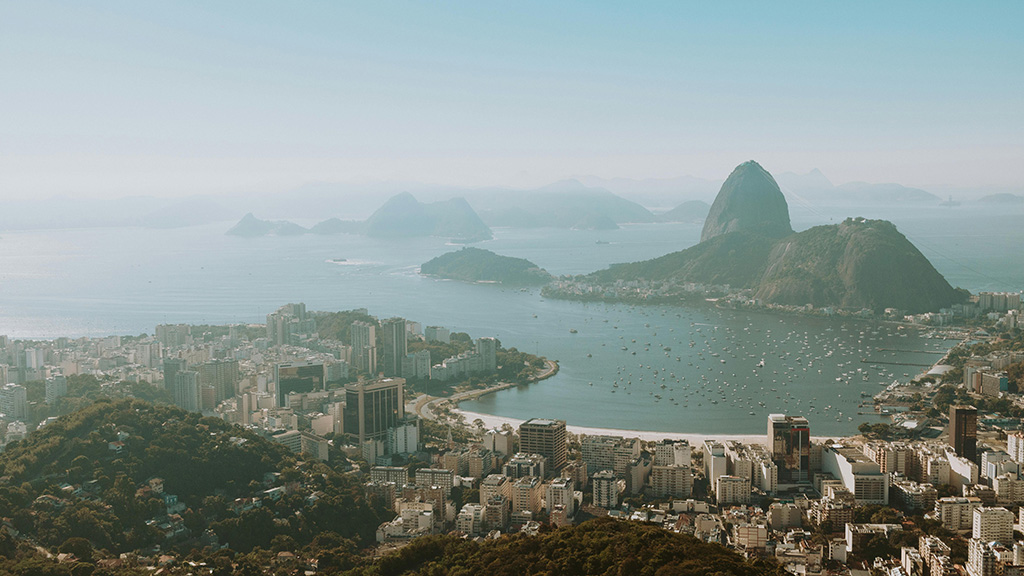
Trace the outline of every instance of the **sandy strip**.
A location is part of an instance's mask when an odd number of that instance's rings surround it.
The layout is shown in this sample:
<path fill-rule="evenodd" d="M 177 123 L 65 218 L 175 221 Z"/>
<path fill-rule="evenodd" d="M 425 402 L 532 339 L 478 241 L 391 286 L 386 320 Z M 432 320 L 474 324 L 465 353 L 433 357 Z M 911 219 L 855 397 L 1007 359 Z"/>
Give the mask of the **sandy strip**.
<path fill-rule="evenodd" d="M 704 440 L 711 439 L 722 442 L 731 441 L 738 441 L 749 444 L 766 444 L 766 434 L 752 434 L 740 435 L 666 432 L 584 427 L 567 424 L 567 430 L 575 434 L 621 436 L 628 438 L 639 438 L 646 441 L 656 441 L 664 439 L 679 440 L 686 440 L 693 446 L 702 444 Z M 455 408 L 451 412 L 460 414 L 466 418 L 466 422 L 471 424 L 478 419 L 482 420 L 487 428 L 495 428 L 507 423 L 516 429 L 524 420 L 472 412 Z M 816 441 L 822 441 L 826 437 L 811 437 Z"/>

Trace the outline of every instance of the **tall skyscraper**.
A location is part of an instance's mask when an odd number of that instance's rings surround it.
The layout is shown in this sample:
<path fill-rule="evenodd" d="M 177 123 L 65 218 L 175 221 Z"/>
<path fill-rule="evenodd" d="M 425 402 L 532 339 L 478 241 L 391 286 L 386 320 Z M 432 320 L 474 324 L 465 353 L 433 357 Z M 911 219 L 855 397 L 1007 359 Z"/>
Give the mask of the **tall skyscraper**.
<path fill-rule="evenodd" d="M 493 372 L 497 370 L 497 361 L 496 357 L 497 349 L 497 339 L 490 337 L 483 337 L 477 339 L 475 343 L 476 352 L 480 355 L 483 363 L 483 370 L 487 372 Z"/>
<path fill-rule="evenodd" d="M 175 383 L 174 387 L 173 400 L 175 404 L 185 410 L 198 413 L 201 409 L 201 405 L 199 381 L 199 375 L 197 371 L 182 370 L 175 373 L 174 377 Z"/>
<path fill-rule="evenodd" d="M 173 401 L 176 397 L 176 373 L 187 370 L 187 361 L 180 358 L 163 358 L 164 387 Z"/>
<path fill-rule="evenodd" d="M 446 343 L 450 343 L 450 332 L 447 328 L 436 326 L 427 326 L 424 330 L 424 334 L 425 338 L 428 342 L 435 341 Z"/>
<path fill-rule="evenodd" d="M 520 442 L 520 452 L 539 454 L 547 458 L 547 475 L 552 475 L 556 473 L 565 465 L 567 458 L 567 443 L 566 422 L 562 420 L 539 419 L 535 418 L 522 423 L 519 428 Z"/>
<path fill-rule="evenodd" d="M 67 393 L 67 378 L 62 374 L 56 374 L 46 379 L 45 386 L 45 399 L 46 403 L 52 405 L 57 399 L 66 395 Z"/>
<path fill-rule="evenodd" d="M 949 445 L 953 447 L 956 454 L 973 462 L 977 462 L 977 409 L 972 406 L 955 405 L 950 407 L 949 422 Z"/>
<path fill-rule="evenodd" d="M 806 418 L 798 416 L 789 416 L 781 414 L 770 414 L 768 417 L 767 442 L 770 454 L 778 469 L 779 482 L 786 483 L 809 482 L 810 448 L 810 437 L 809 424 Z"/>
<path fill-rule="evenodd" d="M 376 344 L 376 326 L 368 322 L 358 321 L 352 323 L 350 330 L 350 336 L 356 368 L 370 374 L 376 374 L 377 367 Z"/>
<path fill-rule="evenodd" d="M 220 402 L 235 395 L 235 387 L 240 378 L 239 371 L 239 365 L 237 360 L 217 359 L 200 364 L 196 368 L 200 375 L 200 384 L 214 386 L 215 394 L 215 401 Z"/>
<path fill-rule="evenodd" d="M 307 315 L 304 303 L 291 303 L 283 306 L 267 316 L 267 336 L 273 345 L 284 345 L 295 344 L 294 340 L 313 333 L 316 329 L 315 320 Z"/>
<path fill-rule="evenodd" d="M 388 429 L 398 426 L 405 415 L 404 408 L 404 378 L 386 378 L 380 380 L 362 381 L 345 386 L 346 400 L 343 417 L 344 433 L 356 435 L 361 445 L 368 440 L 386 440 Z"/>
<path fill-rule="evenodd" d="M 7 420 L 16 420 L 21 421 L 27 419 L 27 389 L 23 386 L 15 384 L 8 384 L 0 388 L 0 412 L 3 412 Z"/>
<path fill-rule="evenodd" d="M 279 363 L 275 365 L 276 400 L 279 407 L 288 406 L 288 394 L 310 392 L 324 389 L 325 381 L 325 365 L 321 362 L 301 361 L 297 362 Z"/>
<path fill-rule="evenodd" d="M 402 361 L 407 353 L 407 342 L 406 319 L 396 317 L 382 321 L 383 337 L 383 344 L 382 371 L 385 376 L 402 376 Z"/>

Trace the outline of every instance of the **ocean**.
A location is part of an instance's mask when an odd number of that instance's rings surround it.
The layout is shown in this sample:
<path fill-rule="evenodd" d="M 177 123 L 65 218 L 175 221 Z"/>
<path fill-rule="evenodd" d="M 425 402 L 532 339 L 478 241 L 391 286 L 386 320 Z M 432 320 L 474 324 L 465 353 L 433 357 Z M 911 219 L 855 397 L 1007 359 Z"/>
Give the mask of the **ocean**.
<path fill-rule="evenodd" d="M 444 281 L 419 276 L 417 266 L 433 257 L 457 248 L 440 239 L 378 240 L 350 235 L 242 238 L 224 235 L 233 222 L 178 229 L 113 228 L 0 232 L 0 333 L 17 339 L 152 333 L 157 323 L 260 323 L 282 303 L 303 301 L 309 310 L 339 310 L 363 307 L 378 316 L 400 315 L 417 322 L 500 339 L 504 344 L 559 360 L 561 370 L 555 378 L 464 403 L 466 410 L 515 418 L 558 417 L 576 425 L 641 430 L 741 434 L 762 433 L 767 413 L 785 412 L 808 415 L 814 435 L 852 434 L 860 422 L 878 420 L 857 407 L 864 399 L 895 379 L 907 379 L 935 360 L 951 343 L 917 332 L 860 321 L 726 311 L 707 306 L 674 307 L 591 304 L 544 299 L 538 291 Z M 795 229 L 837 222 L 850 215 L 891 219 L 953 285 L 973 290 L 1020 290 L 1024 283 L 1022 213 L 976 206 L 898 209 L 790 208 Z M 506 255 L 527 258 L 555 274 L 585 274 L 613 263 L 653 258 L 698 242 L 701 224 L 631 224 L 613 231 L 495 229 L 495 239 L 475 245 Z"/>

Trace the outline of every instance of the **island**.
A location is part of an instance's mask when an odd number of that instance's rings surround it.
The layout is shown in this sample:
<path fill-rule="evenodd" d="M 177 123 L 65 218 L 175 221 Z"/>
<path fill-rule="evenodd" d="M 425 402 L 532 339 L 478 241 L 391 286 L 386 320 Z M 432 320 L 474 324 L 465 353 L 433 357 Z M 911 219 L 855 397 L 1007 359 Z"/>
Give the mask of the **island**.
<path fill-rule="evenodd" d="M 744 301 L 799 307 L 831 307 L 878 312 L 893 308 L 914 313 L 933 311 L 966 301 L 967 292 L 952 287 L 919 250 L 888 221 L 852 217 L 839 224 L 819 226 L 797 233 L 792 230 L 787 202 L 773 176 L 752 160 L 737 167 L 723 185 L 710 210 L 703 229 L 700 244 L 648 261 L 615 265 L 589 275 L 560 280 L 544 290 L 547 296 L 580 299 L 649 299 L 668 301 L 687 294 L 731 296 Z"/>
<path fill-rule="evenodd" d="M 283 236 L 292 236 L 304 234 L 310 231 L 294 223 L 286 221 L 274 221 L 258 219 L 251 213 L 247 213 L 238 223 L 226 232 L 227 235 L 246 237 L 255 237 L 272 235 Z"/>
<path fill-rule="evenodd" d="M 325 235 L 342 234 L 360 234 L 377 238 L 409 238 L 435 236 L 449 239 L 458 243 L 471 243 L 491 239 L 492 231 L 481 219 L 465 199 L 457 198 L 431 203 L 421 203 L 409 193 L 405 192 L 393 196 L 365 221 L 345 220 L 330 218 L 320 222 L 308 229 L 287 221 L 272 221 L 258 219 L 250 212 L 226 234 L 245 237 L 255 237 L 273 235 L 284 236 L 299 235 L 309 233 Z"/>
<path fill-rule="evenodd" d="M 547 284 L 553 279 L 552 275 L 529 260 L 499 255 L 488 250 L 470 247 L 465 247 L 460 250 L 441 255 L 421 265 L 420 272 L 425 275 L 446 279 L 458 280 L 466 282 L 497 283 L 522 286 Z"/>

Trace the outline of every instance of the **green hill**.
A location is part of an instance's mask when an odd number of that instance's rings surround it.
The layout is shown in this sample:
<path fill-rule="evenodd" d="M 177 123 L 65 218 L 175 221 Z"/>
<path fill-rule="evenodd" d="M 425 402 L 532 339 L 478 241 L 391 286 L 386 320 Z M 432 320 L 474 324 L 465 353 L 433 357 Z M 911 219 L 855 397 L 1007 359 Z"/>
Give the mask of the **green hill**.
<path fill-rule="evenodd" d="M 235 550 L 246 551 L 256 546 L 267 547 L 276 536 L 286 536 L 301 545 L 321 532 L 336 532 L 340 537 L 371 541 L 378 522 L 389 515 L 364 501 L 360 484 L 342 473 L 343 457 L 334 463 L 302 462 L 283 446 L 219 419 L 208 418 L 173 407 L 129 399 L 117 401 L 100 401 L 62 417 L 20 441 L 9 444 L 0 456 L 0 508 L 22 535 L 54 551 L 69 538 L 85 538 L 94 548 L 115 556 L 159 544 L 167 550 L 180 546 L 184 551 L 203 546 L 194 540 L 209 530 Z M 246 511 L 235 511 L 229 506 L 234 499 L 262 497 L 266 505 Z M 264 489 L 287 485 L 289 497 L 275 502 L 261 494 Z M 168 501 L 163 495 L 173 494 L 182 506 L 178 519 L 169 518 Z M 183 532 L 170 540 L 159 526 L 163 522 L 178 523 Z M 161 477 L 163 494 L 148 489 L 148 480 Z M 305 498 L 316 490 L 321 496 L 313 503 Z"/>
<path fill-rule="evenodd" d="M 437 574 L 505 576 L 560 575 L 636 575 L 711 576 L 715 575 L 756 576 L 777 576 L 785 573 L 773 562 L 760 560 L 750 561 L 719 545 L 705 543 L 691 536 L 676 534 L 656 526 L 604 518 L 589 521 L 577 526 L 561 528 L 535 536 L 517 535 L 490 541 L 477 542 L 453 536 L 436 536 L 417 539 L 400 550 L 382 558 L 375 565 L 349 572 L 352 576 L 424 576 Z"/>
<path fill-rule="evenodd" d="M 462 249 L 439 256 L 421 265 L 420 273 L 426 275 L 469 282 L 494 282 L 515 285 L 536 285 L 548 283 L 553 276 L 527 259 L 502 256 L 490 251 L 477 248 L 467 247 Z"/>
<path fill-rule="evenodd" d="M 724 285 L 737 289 L 750 289 L 754 297 L 769 303 L 796 305 L 832 306 L 850 309 L 868 308 L 879 311 L 885 308 L 896 308 L 914 313 L 935 311 L 963 300 L 964 294 L 952 287 L 911 242 L 888 221 L 851 218 L 838 225 L 820 226 L 795 234 L 789 231 L 788 208 L 772 177 L 754 162 L 747 162 L 737 168 L 723 186 L 708 216 L 704 230 L 705 239 L 693 247 L 648 261 L 616 265 L 589 275 L 587 279 L 600 283 L 639 279 Z M 777 213 L 780 208 L 785 211 L 784 218 Z"/>
<path fill-rule="evenodd" d="M 840 224 L 815 227 L 780 241 L 773 247 L 763 274 L 757 283 L 756 297 L 775 303 L 797 305 L 811 303 L 817 306 L 835 305 L 844 308 L 870 308 L 876 310 L 889 307 L 915 312 L 936 311 L 960 300 L 960 296 L 934 268 L 915 246 L 888 221 L 850 218 Z"/>
<path fill-rule="evenodd" d="M 607 269 L 593 273 L 588 277 L 599 282 L 611 282 L 621 279 L 676 280 L 715 284 L 728 284 L 737 288 L 745 288 L 753 286 L 761 276 L 772 247 L 772 239 L 744 232 L 735 232 L 713 238 L 687 249 L 647 261 L 623 264 L 614 264 Z"/>

